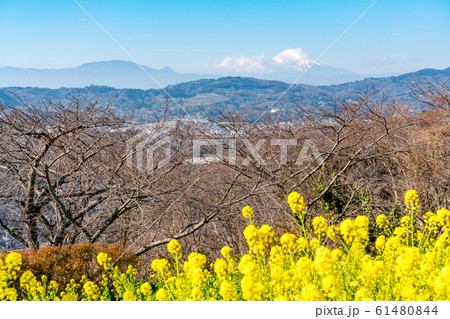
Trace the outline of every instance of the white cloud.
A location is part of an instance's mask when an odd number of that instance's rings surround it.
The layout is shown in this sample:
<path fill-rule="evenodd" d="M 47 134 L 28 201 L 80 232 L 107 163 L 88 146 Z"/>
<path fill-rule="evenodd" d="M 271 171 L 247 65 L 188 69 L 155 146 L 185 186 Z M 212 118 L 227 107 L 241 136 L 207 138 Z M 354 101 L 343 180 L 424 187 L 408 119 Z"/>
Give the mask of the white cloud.
<path fill-rule="evenodd" d="M 247 57 L 243 55 L 239 56 L 227 56 L 219 63 L 208 68 L 216 68 L 223 71 L 245 73 L 273 72 L 288 69 L 301 70 L 315 63 L 314 61 L 310 60 L 308 54 L 300 48 L 291 48 L 279 53 L 272 58 L 268 58 L 263 55 L 250 57 Z"/>
<path fill-rule="evenodd" d="M 398 61 L 393 60 L 384 56 L 382 58 L 376 59 L 368 59 L 364 60 L 364 63 L 373 66 L 388 66 L 396 63 Z"/>
<path fill-rule="evenodd" d="M 263 71 L 267 69 L 263 62 L 267 59 L 263 55 L 259 56 L 251 57 L 245 57 L 243 54 L 239 57 L 233 57 L 229 56 L 224 58 L 220 63 L 216 65 L 216 67 L 236 71 L 250 72 L 250 73 L 254 72 Z"/>

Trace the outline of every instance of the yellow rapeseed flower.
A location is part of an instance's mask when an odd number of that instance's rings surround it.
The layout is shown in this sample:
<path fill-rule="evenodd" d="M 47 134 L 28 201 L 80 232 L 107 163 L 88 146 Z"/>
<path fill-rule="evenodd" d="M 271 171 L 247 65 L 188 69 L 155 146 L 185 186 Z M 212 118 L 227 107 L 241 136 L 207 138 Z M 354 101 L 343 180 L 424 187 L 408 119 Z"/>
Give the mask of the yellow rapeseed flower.
<path fill-rule="evenodd" d="M 168 299 L 169 301 L 167 292 L 164 288 L 160 288 L 156 293 L 156 295 L 155 296 L 157 301 L 168 301 Z"/>
<path fill-rule="evenodd" d="M 225 246 L 221 249 L 221 253 L 224 258 L 228 259 L 232 259 L 231 252 L 232 254 L 232 249 L 230 247 L 226 246 Z"/>
<path fill-rule="evenodd" d="M 123 295 L 123 301 L 136 301 L 136 297 L 132 291 L 128 290 L 127 289 Z"/>
<path fill-rule="evenodd" d="M 282 235 L 280 239 L 280 242 L 284 248 L 290 249 L 294 248 L 295 242 L 297 238 L 294 234 L 286 233 Z"/>
<path fill-rule="evenodd" d="M 336 235 L 336 227 L 335 225 L 331 225 L 327 227 L 327 237 L 331 239 L 332 240 L 334 240 Z"/>
<path fill-rule="evenodd" d="M 99 253 L 97 256 L 97 261 L 101 266 L 104 265 L 106 266 L 111 260 L 112 259 L 107 257 L 109 256 L 105 253 Z"/>
<path fill-rule="evenodd" d="M 173 239 L 167 244 L 168 252 L 175 255 L 176 254 L 181 250 L 181 246 L 179 242 L 175 239 Z"/>
<path fill-rule="evenodd" d="M 386 244 L 386 239 L 384 235 L 379 236 L 376 240 L 375 245 L 375 246 L 378 251 L 382 251 L 384 250 L 385 242 Z"/>
<path fill-rule="evenodd" d="M 411 189 L 405 193 L 405 205 L 410 209 L 414 211 L 414 210 L 418 210 L 419 207 L 420 209 L 419 202 L 419 196 L 417 192 L 415 190 Z"/>
<path fill-rule="evenodd" d="M 388 221 L 385 215 L 386 214 L 382 214 L 378 215 L 376 219 L 376 223 L 380 228 L 384 228 L 388 225 Z"/>
<path fill-rule="evenodd" d="M 294 214 L 301 214 L 299 213 L 305 214 L 305 211 L 306 205 L 302 196 L 298 193 L 294 191 L 288 195 L 287 202 L 289 205 L 291 209 Z"/>
<path fill-rule="evenodd" d="M 316 216 L 313 220 L 312 222 L 314 233 L 320 238 L 324 236 L 327 230 L 327 223 L 324 217 L 322 216 Z"/>
<path fill-rule="evenodd" d="M 168 263 L 166 259 L 156 259 L 152 261 L 151 266 L 151 267 L 155 272 L 160 273 L 164 273 L 168 268 Z"/>
<path fill-rule="evenodd" d="M 254 217 L 254 213 L 252 208 L 249 206 L 245 206 L 242 210 L 242 214 L 244 218 L 248 219 L 252 219 Z"/>

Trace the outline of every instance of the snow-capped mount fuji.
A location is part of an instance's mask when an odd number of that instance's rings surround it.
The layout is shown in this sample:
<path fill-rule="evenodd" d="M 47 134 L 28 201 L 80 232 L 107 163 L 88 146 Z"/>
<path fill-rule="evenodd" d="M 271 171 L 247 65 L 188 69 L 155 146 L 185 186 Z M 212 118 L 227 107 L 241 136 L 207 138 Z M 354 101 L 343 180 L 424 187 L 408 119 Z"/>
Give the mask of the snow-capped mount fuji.
<path fill-rule="evenodd" d="M 308 54 L 300 48 L 291 48 L 283 51 L 272 57 L 267 57 L 263 55 L 250 57 L 242 55 L 225 57 L 222 62 L 212 67 L 217 73 L 224 72 L 228 75 L 251 77 L 268 80 L 273 80 L 291 83 L 297 81 L 296 83 L 315 85 L 328 85 L 344 83 L 363 79 L 363 77 L 348 70 L 333 67 L 314 60 L 310 59 Z"/>
<path fill-rule="evenodd" d="M 298 83 L 314 85 L 327 85 L 344 83 L 362 79 L 362 77 L 348 70 L 333 67 L 317 61 L 309 59 L 308 55 L 299 48 L 288 49 L 276 55 L 271 59 L 266 61 L 266 74 L 262 75 L 262 74 L 258 77 L 265 79 L 282 81 L 290 83 L 294 82 Z"/>

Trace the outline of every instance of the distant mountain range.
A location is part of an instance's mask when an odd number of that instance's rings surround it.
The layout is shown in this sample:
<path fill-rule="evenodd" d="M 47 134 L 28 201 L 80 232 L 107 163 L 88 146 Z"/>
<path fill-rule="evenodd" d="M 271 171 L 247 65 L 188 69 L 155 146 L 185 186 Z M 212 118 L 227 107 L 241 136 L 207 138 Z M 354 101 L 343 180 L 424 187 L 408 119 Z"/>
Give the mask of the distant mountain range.
<path fill-rule="evenodd" d="M 226 77 L 215 79 L 204 79 L 166 86 L 165 90 L 175 101 L 171 101 L 171 111 L 176 112 L 182 112 L 180 105 L 192 115 L 215 115 L 220 110 L 245 110 L 258 114 L 272 107 L 275 111 L 281 107 L 290 108 L 295 107 L 297 102 L 309 105 L 329 105 L 337 98 L 343 100 L 354 99 L 360 94 L 368 90 L 375 92 L 375 98 L 387 95 L 391 98 L 401 101 L 414 103 L 417 109 L 422 108 L 414 99 L 409 86 L 412 80 L 416 80 L 420 82 L 448 82 L 450 78 L 450 68 L 442 70 L 427 69 L 401 75 L 381 78 L 371 78 L 337 85 L 319 86 L 300 84 L 295 85 L 274 104 L 281 94 L 287 90 L 290 84 L 283 82 L 241 77 Z M 0 88 L 0 102 L 12 105 L 20 105 L 18 97 L 32 103 L 37 103 L 45 99 L 55 99 L 64 101 L 72 96 L 77 95 L 89 98 L 100 98 L 102 103 L 106 103 L 114 99 L 113 106 L 118 113 L 133 111 L 137 120 L 147 121 L 149 112 L 160 112 L 167 100 L 167 95 L 162 89 L 120 89 L 104 86 L 89 86 L 82 88 L 69 88 L 49 89 L 30 87 L 20 87 Z"/>
<path fill-rule="evenodd" d="M 7 87 L 16 86 L 25 87 L 29 86 L 33 87 L 50 88 L 55 89 L 63 87 L 83 87 L 91 85 L 95 85 L 108 86 L 116 88 L 136 88 L 141 89 L 160 88 L 151 77 L 152 77 L 163 87 L 168 85 L 202 79 L 217 78 L 221 75 L 201 74 L 184 74 L 178 73 L 168 67 L 159 70 L 150 68 L 146 66 L 141 67 L 132 62 L 126 61 L 105 61 L 86 63 L 74 68 L 52 69 L 21 68 L 11 67 L 4 67 L 0 68 L 0 87 Z"/>
<path fill-rule="evenodd" d="M 178 73 L 168 67 L 159 70 L 144 66 L 139 66 L 131 61 L 113 61 L 93 62 L 84 64 L 77 67 L 57 69 L 47 69 L 4 67 L 0 67 L 0 87 L 35 87 L 56 89 L 63 87 L 83 87 L 91 85 L 106 86 L 117 88 L 150 89 L 163 87 L 176 84 L 203 79 L 218 79 L 224 75 Z M 287 65 L 277 64 L 271 61 L 271 65 L 263 71 L 254 73 L 242 73 L 241 76 L 280 81 L 292 83 L 301 77 L 297 83 L 316 85 L 323 85 L 336 84 L 364 79 L 361 76 L 344 69 L 336 68 L 308 60 L 301 65 Z"/>

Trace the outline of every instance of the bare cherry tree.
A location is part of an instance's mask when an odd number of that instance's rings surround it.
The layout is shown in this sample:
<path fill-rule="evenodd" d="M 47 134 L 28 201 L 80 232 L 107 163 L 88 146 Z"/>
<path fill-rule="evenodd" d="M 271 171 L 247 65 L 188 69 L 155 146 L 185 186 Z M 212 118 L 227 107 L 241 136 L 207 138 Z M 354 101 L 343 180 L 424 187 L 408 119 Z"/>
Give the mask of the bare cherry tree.
<path fill-rule="evenodd" d="M 354 101 L 337 101 L 332 106 L 306 106 L 298 104 L 298 113 L 287 120 L 284 115 L 271 114 L 254 123 L 251 118 L 247 118 L 242 114 L 222 114 L 223 118 L 216 123 L 237 139 L 237 165 L 224 163 L 247 177 L 249 181 L 256 182 L 266 191 L 268 196 L 279 203 L 277 209 L 286 208 L 285 200 L 288 194 L 294 190 L 302 193 L 311 214 L 325 204 L 330 205 L 330 213 L 336 218 L 344 216 L 348 211 L 358 209 L 363 191 L 379 185 L 382 189 L 388 183 L 387 176 L 382 176 L 374 171 L 374 167 L 379 167 L 386 159 L 406 150 L 406 148 L 386 148 L 385 143 L 395 138 L 402 132 L 413 124 L 404 106 L 388 99 L 374 101 L 372 94 L 364 94 Z M 289 221 L 289 217 L 285 214 L 285 220 Z M 272 209 L 268 216 L 274 213 Z"/>
<path fill-rule="evenodd" d="M 0 225 L 7 234 L 29 248 L 38 249 L 41 243 L 57 245 L 82 241 L 94 242 L 99 241 L 102 236 L 113 230 L 113 225 L 124 215 L 136 208 L 139 202 L 154 196 L 159 192 L 153 190 L 151 185 L 157 183 L 161 176 L 137 175 L 125 163 L 134 150 L 126 151 L 126 141 L 134 134 L 133 130 L 127 129 L 126 119 L 114 115 L 110 107 L 101 105 L 98 100 L 89 101 L 73 97 L 69 103 L 44 101 L 39 105 L 30 105 L 24 102 L 21 107 L 0 106 L 0 169 L 2 180 L 0 186 L 0 198 L 3 209 Z M 156 125 L 148 132 L 148 136 L 157 134 L 163 125 Z M 165 174 L 177 165 L 172 165 L 160 174 Z"/>

